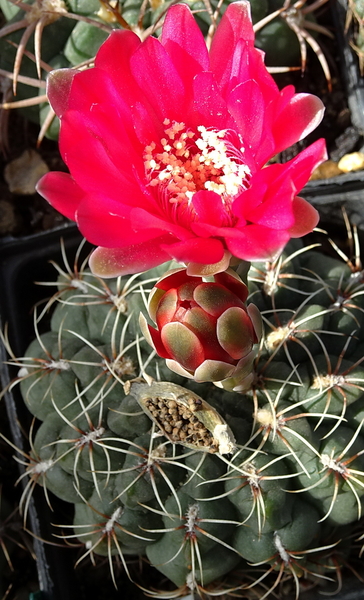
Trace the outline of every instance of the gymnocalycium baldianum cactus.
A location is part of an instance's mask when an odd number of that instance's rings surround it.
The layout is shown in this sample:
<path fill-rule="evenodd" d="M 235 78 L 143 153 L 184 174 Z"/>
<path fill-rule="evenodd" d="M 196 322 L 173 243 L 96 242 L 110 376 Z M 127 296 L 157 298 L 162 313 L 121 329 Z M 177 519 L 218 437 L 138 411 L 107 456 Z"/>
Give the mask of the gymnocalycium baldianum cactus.
<path fill-rule="evenodd" d="M 20 504 L 25 517 L 33 486 L 40 484 L 50 505 L 54 494 L 74 506 L 73 526 L 59 523 L 55 535 L 85 545 L 80 560 L 97 554 L 108 557 L 112 579 L 119 584 L 113 561 L 122 561 L 127 575 L 153 597 L 213 597 L 230 592 L 267 597 L 272 592 L 291 598 L 315 584 L 330 592 L 340 588 L 341 570 L 361 555 L 364 534 L 362 511 L 364 495 L 363 322 L 363 269 L 358 255 L 356 263 L 323 254 L 315 247 L 293 239 L 275 260 L 257 262 L 249 269 L 247 306 L 260 306 L 264 333 L 255 347 L 251 386 L 243 392 L 227 390 L 211 382 L 198 383 L 168 369 L 164 358 L 159 357 L 139 332 L 138 318 L 140 311 L 148 322 L 147 298 L 161 274 L 161 266 L 137 275 L 104 280 L 84 268 L 58 267 L 57 292 L 35 315 L 36 337 L 22 358 L 12 356 L 10 362 L 20 369 L 13 385 L 19 384 L 26 405 L 37 419 L 37 429 L 31 428 L 29 453 L 19 455 L 29 478 Z M 148 592 L 146 583 L 134 572 L 129 558 L 143 556 L 171 582 Z M 52 311 L 50 331 L 38 333 L 47 312 Z"/>
<path fill-rule="evenodd" d="M 299 194 L 315 166 L 325 158 L 325 142 L 318 140 L 285 165 L 269 162 L 277 152 L 306 136 L 319 122 L 324 108 L 318 99 L 289 88 L 279 91 L 256 49 L 247 1 L 230 4 L 217 28 L 210 54 L 187 6 L 178 4 L 168 11 L 160 40 L 150 37 L 144 43 L 130 31 L 114 32 L 97 53 L 94 69 L 57 71 L 50 77 L 49 100 L 61 120 L 60 147 L 70 173 L 48 173 L 39 183 L 39 191 L 58 209 L 77 222 L 83 234 L 98 247 L 91 255 L 90 266 L 58 267 L 57 293 L 34 313 L 36 337 L 22 358 L 11 355 L 11 363 L 19 367 L 17 379 L 25 402 L 40 425 L 31 431 L 29 453 L 20 457 L 30 478 L 21 500 L 25 519 L 29 495 L 36 484 L 42 484 L 48 503 L 53 503 L 51 493 L 74 505 L 73 525 L 59 523 L 58 535 L 85 546 L 81 559 L 98 554 L 107 557 L 114 584 L 118 584 L 115 562 L 153 598 L 212 597 L 231 594 L 264 598 L 287 589 L 290 599 L 315 583 L 332 591 L 353 551 L 361 554 L 364 487 L 363 378 L 363 271 L 359 255 L 353 264 L 340 250 L 337 257 L 325 256 L 299 239 L 315 227 L 319 215 Z M 134 574 L 129 558 L 142 555 L 170 581 L 164 590 L 151 590 Z M 50 331 L 41 332 L 40 322 L 51 311 Z"/>

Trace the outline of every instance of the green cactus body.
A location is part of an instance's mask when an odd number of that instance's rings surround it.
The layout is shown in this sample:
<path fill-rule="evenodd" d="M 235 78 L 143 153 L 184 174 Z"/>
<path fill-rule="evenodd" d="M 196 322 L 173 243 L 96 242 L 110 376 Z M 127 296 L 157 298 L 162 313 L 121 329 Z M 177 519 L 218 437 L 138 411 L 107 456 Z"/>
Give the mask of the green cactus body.
<path fill-rule="evenodd" d="M 91 552 L 109 557 L 110 569 L 117 555 L 132 578 L 125 556 L 143 555 L 180 590 L 175 597 L 183 596 L 187 590 L 218 590 L 222 576 L 239 588 L 259 586 L 274 590 L 282 577 L 291 577 L 297 587 L 300 579 L 330 578 L 334 564 L 346 563 L 349 536 L 360 539 L 364 485 L 363 383 L 362 272 L 352 272 L 346 263 L 311 250 L 306 253 L 301 245 L 293 241 L 276 262 L 254 265 L 249 274 L 252 301 L 261 307 L 265 333 L 255 359 L 251 389 L 238 394 L 209 383 L 198 383 L 167 370 L 164 360 L 156 355 L 138 331 L 139 310 L 146 312 L 146 297 L 162 269 L 136 276 L 103 282 L 82 268 L 77 276 L 60 275 L 57 293 L 46 307 L 53 310 L 50 332 L 43 333 L 31 344 L 24 359 L 18 359 L 20 385 L 27 406 L 41 422 L 34 439 L 28 471 L 31 480 L 75 506 L 72 536 L 85 545 L 85 557 Z M 338 296 L 347 302 L 335 303 Z"/>

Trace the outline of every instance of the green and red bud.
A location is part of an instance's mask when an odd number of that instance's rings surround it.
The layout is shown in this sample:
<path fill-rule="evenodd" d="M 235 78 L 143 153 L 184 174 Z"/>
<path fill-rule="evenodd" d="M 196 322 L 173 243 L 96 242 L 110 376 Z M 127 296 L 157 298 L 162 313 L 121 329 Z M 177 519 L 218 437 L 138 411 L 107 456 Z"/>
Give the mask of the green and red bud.
<path fill-rule="evenodd" d="M 148 311 L 157 328 L 150 326 L 143 314 L 139 317 L 143 333 L 147 340 L 160 356 L 166 359 L 167 366 L 176 373 L 194 379 L 198 382 L 211 381 L 224 388 L 236 391 L 244 391 L 249 388 L 253 377 L 252 370 L 255 354 L 254 345 L 260 341 L 262 327 L 260 313 L 254 304 L 246 305 L 248 288 L 235 272 L 230 269 L 207 278 L 188 275 L 186 269 L 180 268 L 168 272 L 155 284 L 148 301 Z"/>

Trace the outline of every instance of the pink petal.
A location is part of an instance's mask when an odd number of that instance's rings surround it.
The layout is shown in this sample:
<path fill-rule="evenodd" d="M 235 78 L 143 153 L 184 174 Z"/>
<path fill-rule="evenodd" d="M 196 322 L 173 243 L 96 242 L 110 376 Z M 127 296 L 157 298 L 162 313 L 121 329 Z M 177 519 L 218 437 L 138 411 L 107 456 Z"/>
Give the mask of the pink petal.
<path fill-rule="evenodd" d="M 85 192 L 81 189 L 73 178 L 69 174 L 61 172 L 49 172 L 42 177 L 38 182 L 36 188 L 38 193 L 46 199 L 55 209 L 68 218 L 75 221 L 76 219 L 76 213 L 79 205 L 85 197 Z"/>
<path fill-rule="evenodd" d="M 295 195 L 295 189 L 291 180 L 287 178 L 278 190 L 271 190 L 268 186 L 266 195 L 260 204 L 251 210 L 247 206 L 244 212 L 244 216 L 247 221 L 267 227 L 271 229 L 288 229 L 293 226 L 294 220 L 292 209 L 292 201 Z"/>
<path fill-rule="evenodd" d="M 83 118 L 89 127 L 98 132 L 101 137 L 109 137 L 126 138 L 128 145 L 133 147 L 140 155 L 141 147 L 136 137 L 133 124 L 134 106 L 130 107 L 120 93 L 120 89 L 116 87 L 115 82 L 105 70 L 94 68 L 77 73 L 72 85 L 72 92 L 70 96 L 68 110 L 83 113 Z M 154 136 L 159 131 L 153 128 Z M 150 120 L 149 111 L 146 119 Z M 143 95 L 139 91 L 139 96 Z"/>
<path fill-rule="evenodd" d="M 289 240 L 291 236 L 286 231 L 272 230 L 263 226 L 257 225 L 249 225 L 239 232 L 240 236 L 226 238 L 226 245 L 233 255 L 244 260 L 251 261 L 269 260 L 275 257 L 282 249 Z"/>
<path fill-rule="evenodd" d="M 66 69 L 60 69 L 50 72 L 47 78 L 47 95 L 50 103 L 57 116 L 61 117 L 68 108 L 70 97 L 70 92 L 73 80 L 77 72 L 73 69 Z"/>
<path fill-rule="evenodd" d="M 154 111 L 146 99 L 140 94 L 139 98 L 136 99 L 134 103 L 130 108 L 132 116 L 132 121 L 135 133 L 139 141 L 144 146 L 149 145 L 151 141 L 160 140 L 164 135 L 164 129 L 161 122 L 157 117 Z"/>
<path fill-rule="evenodd" d="M 220 227 L 225 222 L 227 217 L 225 208 L 221 196 L 214 192 L 201 190 L 193 195 L 191 203 L 198 217 L 198 221 L 209 223 Z"/>
<path fill-rule="evenodd" d="M 168 232 L 179 239 L 183 240 L 191 238 L 191 232 L 187 229 L 177 222 L 173 222 L 171 218 L 170 219 L 167 211 L 165 217 L 156 215 L 144 208 L 134 208 L 131 214 L 131 221 L 134 231 L 139 232 L 150 229 L 159 229 L 157 230 Z"/>
<path fill-rule="evenodd" d="M 134 244 L 137 236 L 139 243 L 154 239 L 161 235 L 160 230 L 151 228 L 141 233 L 135 231 L 130 222 L 130 213 L 132 209 L 128 206 L 100 194 L 86 196 L 79 205 L 76 215 L 77 223 L 83 235 L 93 244 L 108 247 L 108 248 L 129 246 Z"/>
<path fill-rule="evenodd" d="M 205 71 L 209 69 L 209 57 L 205 41 L 201 32 L 188 6 L 184 4 L 178 4 L 170 8 L 167 13 L 165 19 L 160 40 L 162 44 L 172 59 L 175 66 L 180 74 L 187 80 L 192 78 L 201 71 Z"/>
<path fill-rule="evenodd" d="M 229 114 L 227 110 L 226 103 L 221 96 L 213 73 L 209 72 L 198 73 L 193 82 L 193 110 L 198 113 L 196 125 L 203 125 L 207 127 L 212 127 L 219 129 L 229 128 Z"/>
<path fill-rule="evenodd" d="M 243 228 L 245 225 L 244 221 L 240 219 L 239 222 L 239 230 L 236 225 L 235 227 L 223 226 L 218 226 L 212 225 L 208 223 L 201 223 L 199 222 L 191 223 L 191 229 L 196 235 L 206 239 L 210 237 L 225 239 L 229 237 L 241 237 L 240 228 Z"/>
<path fill-rule="evenodd" d="M 233 65 L 233 59 L 236 46 L 240 39 L 252 46 L 255 38 L 252 25 L 250 13 L 250 5 L 248 1 L 243 0 L 229 4 L 220 22 L 213 39 L 210 52 L 210 58 L 211 70 L 215 73 L 217 80 L 222 88 L 229 82 Z"/>
<path fill-rule="evenodd" d="M 162 244 L 166 240 L 162 237 L 144 243 L 136 244 L 123 248 L 109 248 L 99 247 L 94 250 L 89 260 L 90 267 L 93 273 L 98 276 L 107 278 L 142 272 L 152 268 L 170 260 L 170 258 L 162 248 Z"/>
<path fill-rule="evenodd" d="M 293 238 L 301 237 L 312 231 L 314 227 L 316 227 L 320 218 L 318 211 L 314 207 L 301 197 L 297 197 L 293 200 L 292 207 L 295 223 L 289 230 L 289 235 Z"/>
<path fill-rule="evenodd" d="M 95 125 L 95 132 L 89 129 L 82 114 L 74 111 L 67 111 L 62 120 L 60 140 L 60 147 L 61 153 L 73 176 L 82 188 L 91 193 L 112 197 L 116 199 L 120 197 L 120 192 L 127 196 L 139 195 L 139 188 L 131 169 L 125 169 L 125 164 L 129 164 L 130 156 L 134 155 L 133 148 L 126 143 L 127 139 L 121 128 L 116 132 L 121 134 L 119 141 L 115 136 L 115 132 L 110 132 L 110 138 L 101 138 L 97 133 L 97 121 Z M 110 155 L 108 144 L 113 148 L 119 150 L 119 154 Z"/>
<path fill-rule="evenodd" d="M 251 180 L 249 188 L 234 199 L 232 206 L 232 209 L 235 216 L 239 217 L 239 221 L 247 221 L 247 215 L 262 203 L 267 193 L 273 193 L 273 190 L 269 186 L 274 183 L 276 178 L 281 174 L 282 165 L 273 164 L 268 166 L 254 174 Z"/>
<path fill-rule="evenodd" d="M 131 105 L 140 93 L 140 89 L 135 81 L 130 68 L 130 59 L 142 43 L 140 39 L 134 32 L 117 30 L 112 32 L 105 42 L 101 46 L 96 56 L 95 63 L 95 67 L 104 70 L 110 77 L 119 91 L 120 96 L 124 98 Z"/>
<path fill-rule="evenodd" d="M 117 30 L 112 32 L 109 37 L 100 48 L 96 56 L 95 63 L 96 68 L 104 70 L 109 76 L 118 91 L 120 98 L 124 99 L 125 103 L 129 105 L 130 111 L 137 136 L 145 145 L 157 137 L 157 132 L 159 132 L 158 140 L 161 137 L 162 131 L 160 120 L 157 120 L 156 114 L 147 100 L 144 96 L 143 91 L 135 80 L 130 67 L 130 60 L 133 55 L 141 44 L 140 38 L 135 34 L 129 31 L 121 31 Z"/>
<path fill-rule="evenodd" d="M 264 63 L 265 55 L 262 51 L 256 48 L 251 44 L 247 44 L 243 39 L 239 39 L 234 53 L 233 62 L 233 76 L 237 79 L 237 83 L 244 82 L 252 79 L 258 83 L 264 98 L 267 105 L 279 96 L 279 89 L 273 78 L 268 71 Z"/>
<path fill-rule="evenodd" d="M 186 101 L 185 88 L 182 80 L 166 50 L 158 40 L 150 36 L 138 49 L 133 55 L 130 62 L 133 76 L 135 80 L 143 91 L 162 123 L 166 117 L 179 121 L 184 110 Z"/>
<path fill-rule="evenodd" d="M 235 87 L 229 95 L 228 102 L 228 107 L 230 112 L 234 118 L 245 145 L 254 148 L 259 144 L 262 136 L 264 121 L 265 104 L 261 90 L 257 82 L 252 80 L 249 80 Z"/>
<path fill-rule="evenodd" d="M 276 143 L 275 152 L 277 153 L 307 136 L 312 131 L 317 127 L 322 120 L 325 108 L 321 100 L 317 97 L 311 94 L 295 94 L 289 103 L 274 121 L 272 131 Z"/>
<path fill-rule="evenodd" d="M 295 186 L 296 192 L 299 192 L 306 184 L 315 168 L 327 159 L 326 143 L 324 139 L 321 138 L 306 148 L 295 157 L 285 164 L 280 178 L 283 178 L 289 175 L 293 181 Z M 275 182 L 280 184 L 279 180 Z"/>
<path fill-rule="evenodd" d="M 161 246 L 165 252 L 168 252 L 169 256 L 180 262 L 188 263 L 189 262 L 198 262 L 204 264 L 218 263 L 224 255 L 224 247 L 221 241 L 213 238 L 191 238 L 189 239 L 178 243 Z"/>

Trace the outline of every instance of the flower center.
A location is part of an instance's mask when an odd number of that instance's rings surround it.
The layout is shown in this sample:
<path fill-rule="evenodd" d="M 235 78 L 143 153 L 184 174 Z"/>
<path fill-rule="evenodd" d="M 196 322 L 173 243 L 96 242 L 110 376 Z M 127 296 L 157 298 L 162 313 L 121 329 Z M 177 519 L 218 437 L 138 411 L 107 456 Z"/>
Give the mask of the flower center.
<path fill-rule="evenodd" d="M 163 123 L 165 127 L 165 135 L 158 145 L 154 142 L 145 147 L 143 158 L 149 185 L 167 191 L 169 203 L 190 203 L 194 193 L 203 190 L 213 191 L 221 196 L 225 204 L 231 205 L 231 199 L 241 191 L 248 188 L 251 171 L 244 161 L 244 148 L 236 146 L 230 139 L 232 134 L 229 130 L 218 131 L 201 126 L 197 127 L 197 132 L 188 129 L 184 123 L 172 122 L 168 118 Z"/>

